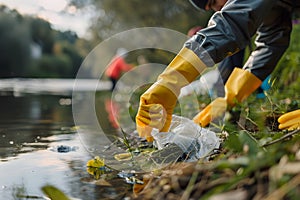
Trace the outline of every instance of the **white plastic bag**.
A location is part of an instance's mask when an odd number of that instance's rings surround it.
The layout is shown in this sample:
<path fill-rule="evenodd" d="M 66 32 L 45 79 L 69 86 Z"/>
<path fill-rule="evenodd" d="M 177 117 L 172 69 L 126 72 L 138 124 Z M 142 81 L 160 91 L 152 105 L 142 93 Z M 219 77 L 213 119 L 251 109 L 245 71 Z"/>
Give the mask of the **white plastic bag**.
<path fill-rule="evenodd" d="M 194 161 L 204 157 L 216 148 L 218 148 L 220 144 L 220 139 L 216 136 L 215 132 L 213 132 L 207 129 L 203 128 L 196 124 L 191 120 L 187 118 L 179 116 L 173 115 L 171 124 L 169 132 L 160 132 L 156 129 L 153 129 L 151 133 L 154 139 L 154 144 L 159 150 L 164 148 L 167 144 L 174 143 L 180 147 L 184 152 L 189 154 L 189 158 L 188 161 Z"/>

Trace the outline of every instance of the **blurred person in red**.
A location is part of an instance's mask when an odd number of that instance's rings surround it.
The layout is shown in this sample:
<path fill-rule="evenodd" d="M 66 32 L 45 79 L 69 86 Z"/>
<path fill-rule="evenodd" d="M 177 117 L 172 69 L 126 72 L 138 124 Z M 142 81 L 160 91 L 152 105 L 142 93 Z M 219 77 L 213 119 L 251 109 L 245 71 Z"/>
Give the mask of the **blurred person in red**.
<path fill-rule="evenodd" d="M 128 51 L 124 48 L 119 48 L 115 56 L 110 63 L 107 68 L 105 74 L 111 81 L 112 83 L 111 91 L 113 91 L 115 88 L 117 82 L 121 76 L 123 72 L 125 72 L 131 70 L 133 67 L 133 65 L 127 63 L 125 59 L 127 55 Z"/>

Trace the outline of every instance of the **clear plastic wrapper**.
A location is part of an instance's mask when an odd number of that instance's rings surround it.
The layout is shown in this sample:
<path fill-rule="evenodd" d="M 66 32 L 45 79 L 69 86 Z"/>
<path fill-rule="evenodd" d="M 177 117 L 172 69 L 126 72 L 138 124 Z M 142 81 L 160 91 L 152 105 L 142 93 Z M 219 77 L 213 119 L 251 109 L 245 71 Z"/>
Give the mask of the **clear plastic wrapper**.
<path fill-rule="evenodd" d="M 193 161 L 197 160 L 206 156 L 215 149 L 219 147 L 220 143 L 220 139 L 215 132 L 208 130 L 210 129 L 203 128 L 196 124 L 191 120 L 187 118 L 175 115 L 173 115 L 171 124 L 169 132 L 160 132 L 156 129 L 153 129 L 151 134 L 155 138 L 154 145 L 160 150 L 164 148 L 169 144 L 175 144 L 179 146 L 186 155 L 188 155 L 188 161 Z"/>

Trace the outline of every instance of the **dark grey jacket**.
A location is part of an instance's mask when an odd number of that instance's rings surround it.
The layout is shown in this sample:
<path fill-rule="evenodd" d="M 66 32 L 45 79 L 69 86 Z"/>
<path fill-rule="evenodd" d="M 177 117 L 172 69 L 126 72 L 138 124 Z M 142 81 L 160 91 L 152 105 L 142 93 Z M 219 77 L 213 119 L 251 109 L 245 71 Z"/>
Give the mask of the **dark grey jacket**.
<path fill-rule="evenodd" d="M 300 6 L 300 0 L 228 0 L 221 11 L 215 13 L 211 18 L 208 24 L 207 28 L 201 30 L 193 37 L 185 43 L 186 47 L 194 51 L 207 66 L 212 66 L 221 61 L 226 57 L 231 55 L 246 47 L 250 43 L 251 37 L 257 33 L 255 42 L 256 48 L 252 53 L 247 62 L 245 63 L 244 68 L 250 71 L 259 78 L 263 80 L 272 72 L 281 57 L 289 45 L 290 35 L 292 28 L 292 13 L 294 9 Z"/>

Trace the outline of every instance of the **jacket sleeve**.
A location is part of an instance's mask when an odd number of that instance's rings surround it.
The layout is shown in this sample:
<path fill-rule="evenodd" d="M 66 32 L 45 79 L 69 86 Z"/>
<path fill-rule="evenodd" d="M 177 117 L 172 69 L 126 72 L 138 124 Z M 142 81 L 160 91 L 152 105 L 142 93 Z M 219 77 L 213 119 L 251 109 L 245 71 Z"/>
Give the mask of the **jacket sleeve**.
<path fill-rule="evenodd" d="M 287 8 L 280 6 L 274 6 L 267 16 L 263 21 L 257 32 L 257 36 L 255 42 L 256 48 L 251 54 L 244 66 L 244 68 L 250 71 L 259 78 L 263 81 L 273 71 L 277 64 L 279 60 L 287 49 L 289 45 L 292 26 L 291 12 Z"/>
<path fill-rule="evenodd" d="M 270 23 L 265 23 L 265 31 L 264 28 L 263 22 L 270 18 L 273 21 L 271 13 L 274 7 L 276 7 L 278 2 L 277 0 L 228 0 L 228 1 L 221 11 L 215 13 L 210 20 L 207 28 L 201 30 L 184 44 L 186 47 L 194 51 L 203 62 L 208 66 L 212 66 L 221 61 L 226 57 L 232 55 L 244 48 L 251 42 L 251 37 L 255 34 L 257 30 L 260 30 L 260 34 L 267 35 L 271 32 L 264 32 L 273 27 L 269 27 Z M 261 60 L 257 60 L 252 58 L 252 62 L 247 62 L 247 68 L 252 68 L 251 64 L 256 65 L 256 61 L 262 62 L 260 66 L 266 66 L 264 65 L 274 58 L 269 58 L 266 56 L 261 56 Z M 260 35 L 258 41 L 262 42 L 262 46 L 266 43 L 270 44 L 264 48 L 271 48 L 275 44 L 271 41 L 273 36 L 263 38 Z M 276 51 L 284 52 L 286 44 L 278 48 Z M 258 53 L 260 56 L 261 52 L 254 51 L 253 56 Z M 276 37 L 280 39 L 280 36 Z M 279 25 L 278 21 L 277 25 Z"/>

